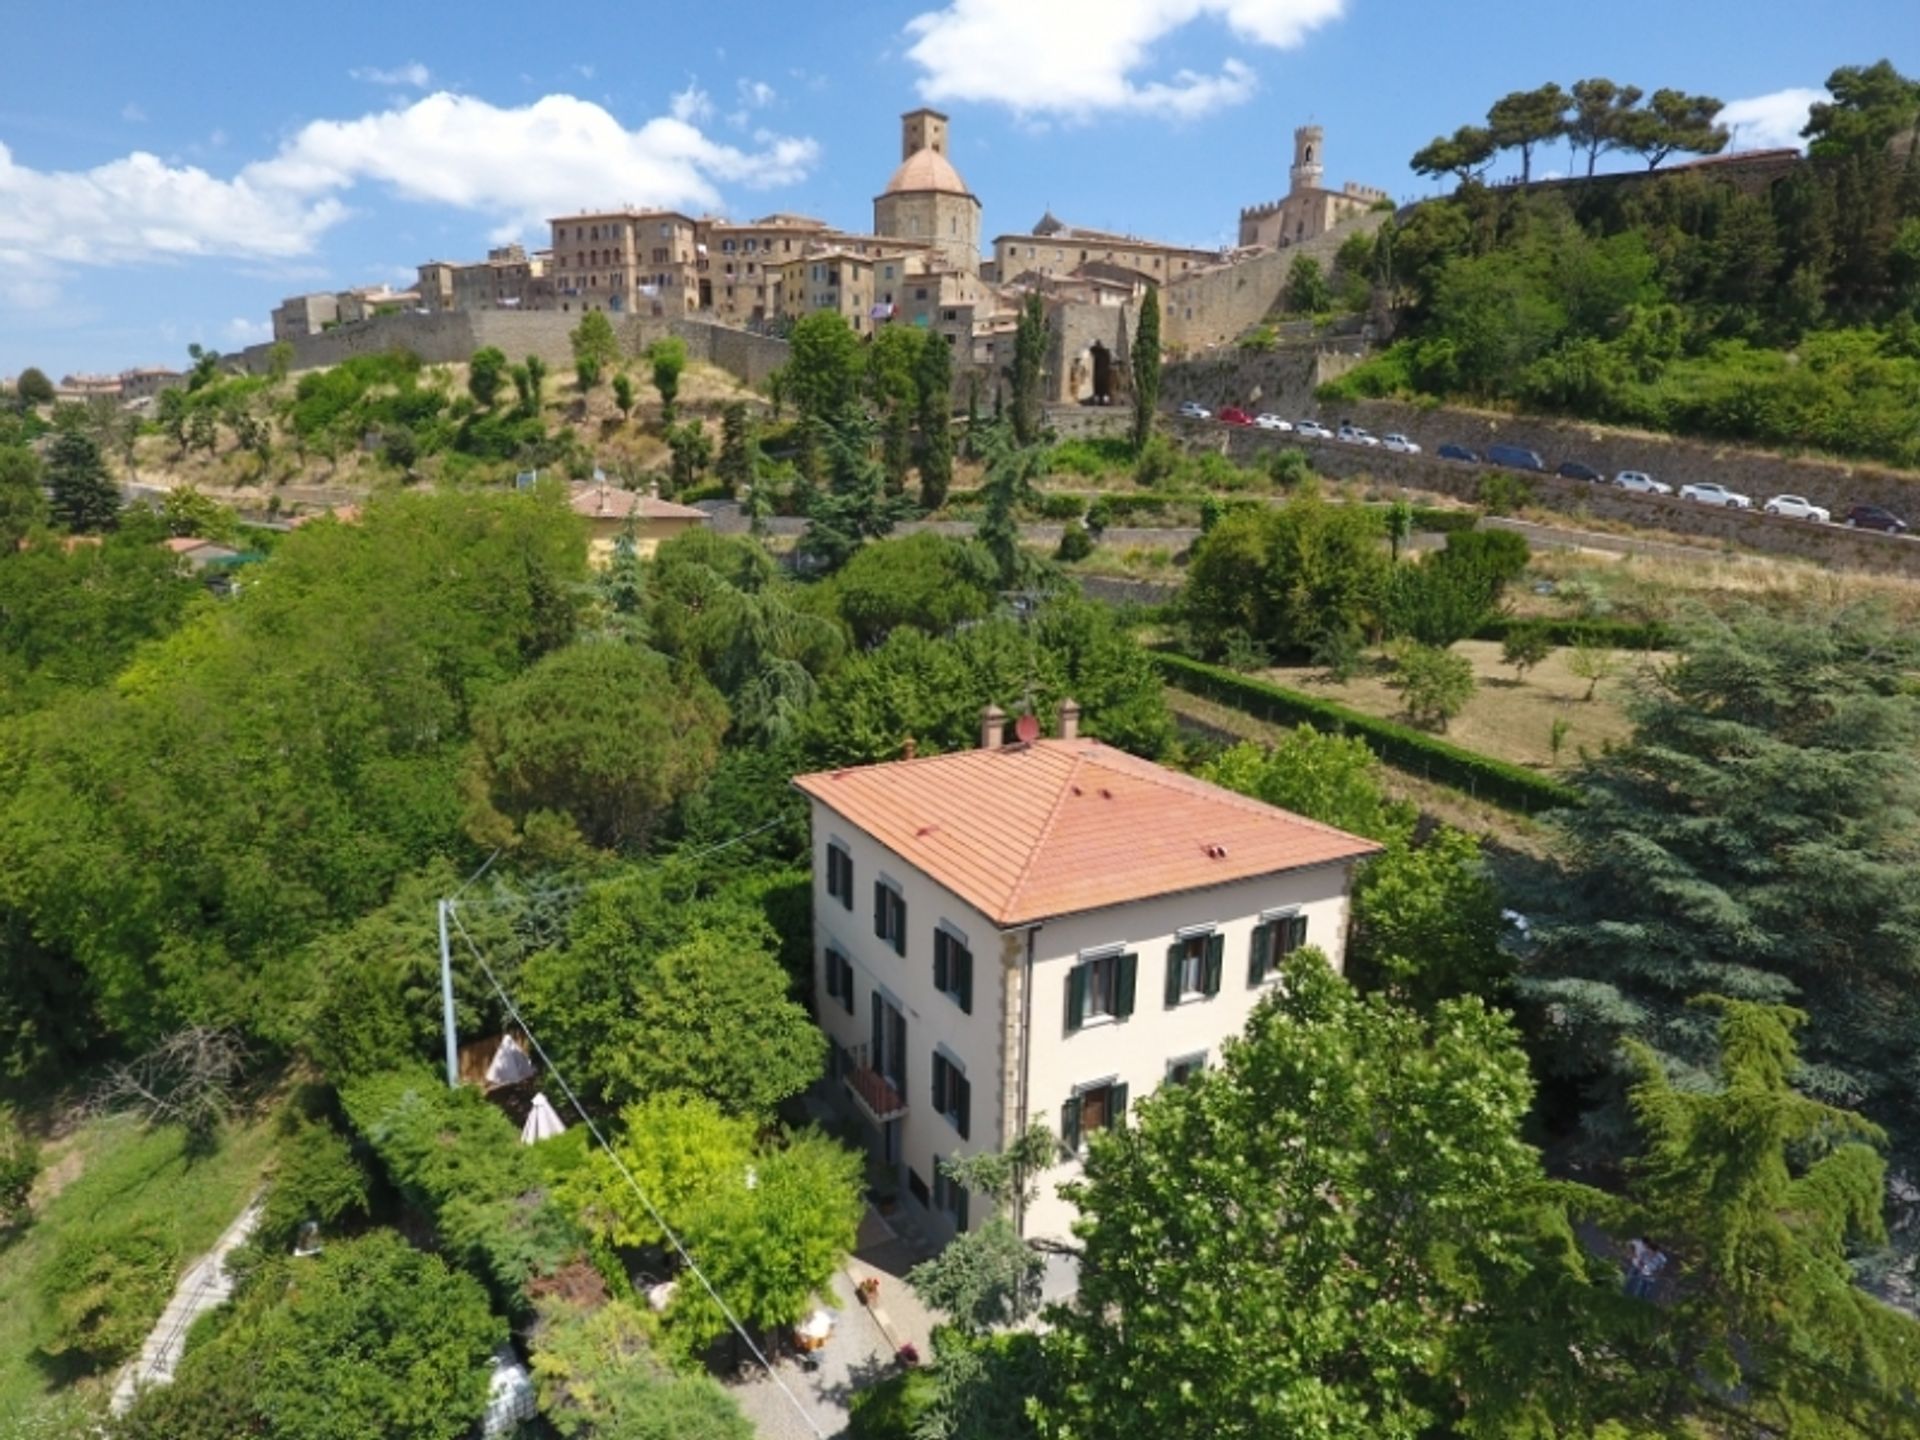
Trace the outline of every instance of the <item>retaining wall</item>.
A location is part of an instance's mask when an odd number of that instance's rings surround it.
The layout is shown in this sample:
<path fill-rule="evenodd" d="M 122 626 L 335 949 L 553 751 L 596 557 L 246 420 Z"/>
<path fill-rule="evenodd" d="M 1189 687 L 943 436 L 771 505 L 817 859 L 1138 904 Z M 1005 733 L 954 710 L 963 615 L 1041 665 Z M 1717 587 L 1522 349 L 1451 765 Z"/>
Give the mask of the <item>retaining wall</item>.
<path fill-rule="evenodd" d="M 1192 353 L 1226 345 L 1264 321 L 1278 304 L 1294 260 L 1305 255 L 1316 260 L 1324 272 L 1331 272 L 1339 247 L 1354 234 L 1371 235 L 1390 217 L 1386 211 L 1373 211 L 1355 217 L 1313 239 L 1192 274 L 1165 286 L 1162 296 L 1162 340 L 1167 349 Z"/>

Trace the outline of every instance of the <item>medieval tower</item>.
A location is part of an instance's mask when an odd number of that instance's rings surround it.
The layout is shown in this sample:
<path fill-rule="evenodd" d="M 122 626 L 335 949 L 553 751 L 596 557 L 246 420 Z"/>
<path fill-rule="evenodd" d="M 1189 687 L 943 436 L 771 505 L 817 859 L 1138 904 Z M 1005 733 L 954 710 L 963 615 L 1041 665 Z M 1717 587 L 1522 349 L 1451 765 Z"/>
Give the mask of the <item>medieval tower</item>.
<path fill-rule="evenodd" d="M 1290 191 L 1295 194 L 1322 188 L 1324 173 L 1324 131 L 1320 125 L 1308 125 L 1297 128 L 1294 133 L 1294 158 L 1290 173 Z"/>
<path fill-rule="evenodd" d="M 947 156 L 949 117 L 931 109 L 919 109 L 902 116 L 902 160 L 882 194 L 874 199 L 874 233 L 883 237 L 934 243 L 947 267 L 971 274 L 978 273 L 980 256 L 981 203 L 969 190 Z"/>
<path fill-rule="evenodd" d="M 1239 233 L 1239 245 L 1278 248 L 1310 241 L 1389 199 L 1383 190 L 1349 181 L 1336 191 L 1325 187 L 1325 139 L 1323 127 L 1311 123 L 1295 129 L 1289 193 L 1282 199 L 1241 210 Z"/>

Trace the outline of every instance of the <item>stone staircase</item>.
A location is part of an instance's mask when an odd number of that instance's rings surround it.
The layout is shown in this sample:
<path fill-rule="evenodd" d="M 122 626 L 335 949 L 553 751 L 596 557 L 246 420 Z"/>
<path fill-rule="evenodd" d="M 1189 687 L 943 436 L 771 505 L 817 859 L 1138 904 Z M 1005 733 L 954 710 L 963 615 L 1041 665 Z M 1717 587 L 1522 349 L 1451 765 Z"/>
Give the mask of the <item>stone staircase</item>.
<path fill-rule="evenodd" d="M 183 1275 L 160 1318 L 142 1346 L 139 1356 L 119 1374 L 110 1405 L 115 1416 L 125 1412 L 146 1386 L 170 1383 L 184 1349 L 187 1333 L 197 1318 L 231 1298 L 234 1283 L 226 1267 L 227 1256 L 251 1236 L 261 1217 L 261 1201 L 257 1196 L 216 1242 L 214 1248 L 194 1263 Z"/>

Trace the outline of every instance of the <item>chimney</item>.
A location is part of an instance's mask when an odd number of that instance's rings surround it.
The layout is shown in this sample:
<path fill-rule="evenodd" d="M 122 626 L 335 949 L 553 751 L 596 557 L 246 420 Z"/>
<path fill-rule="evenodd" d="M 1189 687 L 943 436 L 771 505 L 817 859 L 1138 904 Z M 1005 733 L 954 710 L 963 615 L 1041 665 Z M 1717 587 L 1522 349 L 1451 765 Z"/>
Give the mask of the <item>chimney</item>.
<path fill-rule="evenodd" d="M 902 748 L 903 759 L 910 760 L 917 757 L 917 742 L 914 737 L 910 736 L 903 741 Z"/>
<path fill-rule="evenodd" d="M 1063 698 L 1059 708 L 1058 737 L 1063 740 L 1073 740 L 1077 738 L 1081 710 L 1077 702 L 1070 698 Z"/>
<path fill-rule="evenodd" d="M 657 500 L 660 498 L 659 485 L 657 479 L 650 481 L 647 492 L 647 498 Z"/>
<path fill-rule="evenodd" d="M 1006 715 L 997 705 L 989 703 L 981 712 L 981 733 L 980 748 L 984 750 L 997 750 L 1003 746 Z"/>

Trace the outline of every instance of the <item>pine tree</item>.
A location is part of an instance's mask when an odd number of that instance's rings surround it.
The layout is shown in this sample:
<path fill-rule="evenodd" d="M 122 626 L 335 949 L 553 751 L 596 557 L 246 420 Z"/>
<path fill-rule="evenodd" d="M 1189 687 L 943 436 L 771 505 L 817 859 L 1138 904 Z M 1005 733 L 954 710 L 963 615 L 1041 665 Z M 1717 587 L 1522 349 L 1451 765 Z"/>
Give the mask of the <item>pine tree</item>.
<path fill-rule="evenodd" d="M 57 434 L 48 451 L 46 474 L 51 497 L 51 510 L 56 521 L 75 534 L 91 534 L 115 527 L 120 507 L 119 491 L 110 478 L 97 444 L 89 437 L 71 429 Z"/>
<path fill-rule="evenodd" d="M 929 512 L 944 505 L 951 482 L 953 466 L 951 349 L 941 334 L 929 333 L 916 367 L 917 415 L 919 438 L 920 506 Z"/>
<path fill-rule="evenodd" d="M 1157 289 L 1150 288 L 1142 302 L 1131 352 L 1133 423 L 1132 439 L 1136 452 L 1144 447 L 1151 436 L 1161 385 L 1160 309 Z"/>
<path fill-rule="evenodd" d="M 749 415 L 745 402 L 736 400 L 727 403 L 722 410 L 722 441 L 716 467 L 717 478 L 724 484 L 728 498 L 737 497 L 753 483 L 755 469 L 755 444 Z"/>
<path fill-rule="evenodd" d="M 1048 327 L 1043 297 L 1037 291 L 1027 294 L 1017 321 L 1010 379 L 1013 390 L 1011 408 L 1014 439 L 1022 447 L 1036 444 L 1040 436 L 1042 411 L 1042 389 L 1048 341 Z"/>

